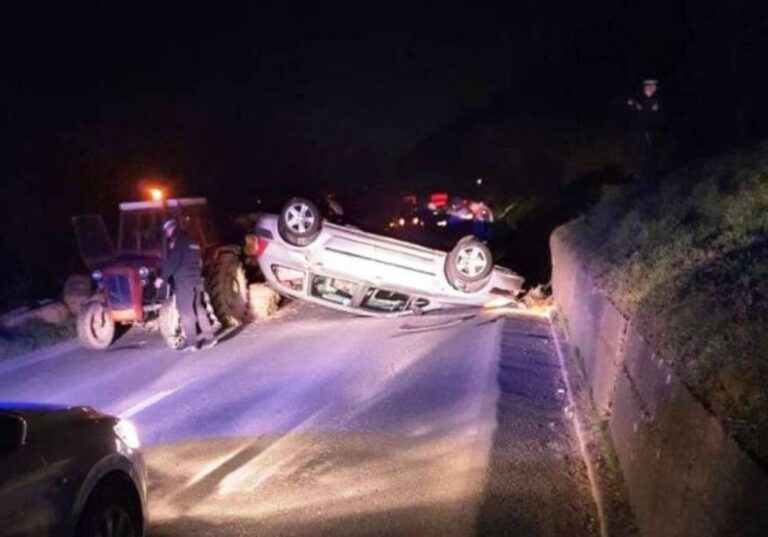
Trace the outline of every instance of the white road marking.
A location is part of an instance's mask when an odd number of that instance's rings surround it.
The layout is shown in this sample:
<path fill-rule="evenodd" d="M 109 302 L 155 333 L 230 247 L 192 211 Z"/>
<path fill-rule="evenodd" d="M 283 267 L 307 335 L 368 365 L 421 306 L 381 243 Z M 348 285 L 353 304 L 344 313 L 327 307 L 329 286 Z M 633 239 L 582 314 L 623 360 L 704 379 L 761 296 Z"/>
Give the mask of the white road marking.
<path fill-rule="evenodd" d="M 162 400 L 169 396 L 188 384 L 186 383 L 171 389 L 161 391 L 141 401 L 118 414 L 119 417 L 126 419 L 131 417 Z"/>

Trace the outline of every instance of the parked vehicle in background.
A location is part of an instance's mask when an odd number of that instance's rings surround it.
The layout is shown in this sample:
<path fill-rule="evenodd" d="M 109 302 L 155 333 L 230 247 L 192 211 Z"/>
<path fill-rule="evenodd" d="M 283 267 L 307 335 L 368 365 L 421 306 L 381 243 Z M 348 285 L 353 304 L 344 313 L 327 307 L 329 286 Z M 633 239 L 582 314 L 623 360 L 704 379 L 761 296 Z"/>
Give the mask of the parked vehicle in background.
<path fill-rule="evenodd" d="M 146 524 L 146 472 L 136 431 L 131 423 L 84 407 L 70 407 L 16 403 L 0 403 L 0 534 L 14 536 L 142 537 Z"/>
<path fill-rule="evenodd" d="M 457 306 L 481 306 L 515 301 L 522 288 L 523 278 L 508 269 L 494 266 L 490 252 L 485 244 L 471 236 L 461 239 L 449 253 L 362 231 L 354 227 L 337 225 L 324 221 L 316 205 L 305 198 L 292 198 L 283 208 L 279 215 L 263 214 L 256 225 L 255 235 L 265 243 L 259 250 L 258 262 L 267 281 L 279 293 L 334 308 L 369 316 L 389 316 L 410 314 Z"/>
<path fill-rule="evenodd" d="M 489 240 L 491 235 L 490 229 L 495 217 L 490 208 L 483 202 L 456 196 L 450 199 L 447 193 L 441 192 L 426 196 L 408 195 L 402 197 L 401 203 L 397 204 L 387 222 L 386 235 L 405 240 L 440 248 L 451 248 L 459 238 L 471 235 L 485 242 Z"/>
<path fill-rule="evenodd" d="M 174 348 L 183 346 L 183 337 L 173 299 L 164 291 L 158 292 L 152 284 L 161 266 L 164 249 L 162 223 L 169 218 L 175 218 L 181 227 L 202 248 L 204 261 L 203 273 L 211 309 L 210 313 L 226 326 L 235 326 L 245 319 L 247 312 L 247 285 L 244 261 L 247 257 L 245 250 L 256 241 L 247 241 L 242 245 L 220 245 L 217 230 L 210 219 L 206 198 L 181 198 L 175 199 L 129 202 L 121 203 L 118 239 L 116 249 L 100 215 L 77 216 L 72 219 L 83 261 L 90 271 L 97 288 L 95 296 L 81 307 L 77 323 L 79 339 L 85 346 L 96 349 L 105 349 L 112 344 L 120 330 L 134 325 L 149 327 L 158 322 L 162 334 L 167 344 Z"/>

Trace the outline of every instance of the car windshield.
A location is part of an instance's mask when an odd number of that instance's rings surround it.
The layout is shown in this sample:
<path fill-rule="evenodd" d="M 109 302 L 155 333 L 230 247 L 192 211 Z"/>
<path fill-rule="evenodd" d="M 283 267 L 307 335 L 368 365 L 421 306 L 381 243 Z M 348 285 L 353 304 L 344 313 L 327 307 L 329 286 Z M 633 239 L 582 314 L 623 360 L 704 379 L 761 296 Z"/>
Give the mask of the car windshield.
<path fill-rule="evenodd" d="M 410 297 L 401 293 L 373 288 L 368 289 L 362 302 L 361 307 L 368 310 L 379 312 L 399 312 L 404 310 Z"/>
<path fill-rule="evenodd" d="M 345 306 L 349 306 L 352 302 L 354 295 L 360 287 L 360 284 L 344 280 L 322 276 L 315 276 L 312 281 L 311 294 L 316 297 Z"/>

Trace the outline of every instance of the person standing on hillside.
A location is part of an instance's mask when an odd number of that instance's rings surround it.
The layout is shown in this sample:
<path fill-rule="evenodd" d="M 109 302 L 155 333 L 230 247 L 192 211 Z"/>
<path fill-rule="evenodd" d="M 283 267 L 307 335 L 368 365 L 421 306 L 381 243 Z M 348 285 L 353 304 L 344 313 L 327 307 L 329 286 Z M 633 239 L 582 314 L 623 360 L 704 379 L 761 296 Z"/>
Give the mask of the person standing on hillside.
<path fill-rule="evenodd" d="M 657 79 L 647 79 L 642 82 L 641 92 L 636 96 L 627 100 L 627 105 L 631 114 L 631 141 L 635 172 L 643 181 L 650 182 L 657 180 L 659 153 L 660 131 L 663 120 L 663 111 L 658 98 L 658 89 L 659 85 Z"/>

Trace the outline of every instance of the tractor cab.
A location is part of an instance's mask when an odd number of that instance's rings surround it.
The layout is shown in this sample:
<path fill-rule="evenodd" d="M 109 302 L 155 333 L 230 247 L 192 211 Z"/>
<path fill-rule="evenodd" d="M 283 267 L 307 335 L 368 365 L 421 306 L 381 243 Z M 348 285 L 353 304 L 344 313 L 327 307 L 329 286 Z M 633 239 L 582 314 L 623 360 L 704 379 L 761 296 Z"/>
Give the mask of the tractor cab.
<path fill-rule="evenodd" d="M 210 218 L 206 198 L 188 198 L 186 199 L 172 199 L 165 201 L 128 202 L 120 204 L 120 219 L 117 254 L 122 258 L 139 257 L 155 257 L 162 258 L 165 236 L 162 231 L 162 223 L 169 218 L 175 218 L 183 230 L 204 250 L 218 243 L 218 236 Z"/>
<path fill-rule="evenodd" d="M 218 243 L 218 236 L 210 218 L 206 198 L 180 198 L 161 201 L 126 202 L 119 204 L 120 216 L 116 249 L 101 215 L 87 215 L 73 217 L 73 224 L 82 259 L 87 267 L 92 270 L 100 269 L 111 264 L 145 260 L 150 263 L 156 264 L 162 259 L 165 237 L 162 231 L 162 223 L 169 218 L 175 218 L 186 233 L 205 250 Z"/>

